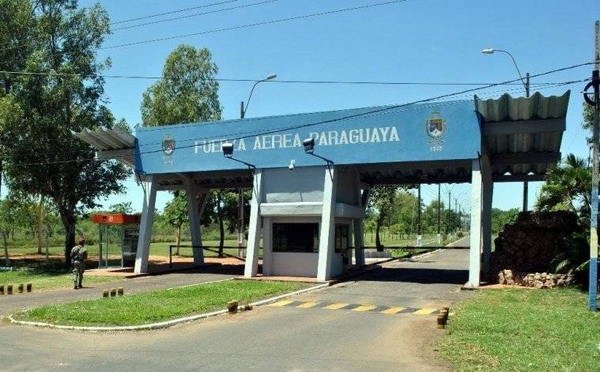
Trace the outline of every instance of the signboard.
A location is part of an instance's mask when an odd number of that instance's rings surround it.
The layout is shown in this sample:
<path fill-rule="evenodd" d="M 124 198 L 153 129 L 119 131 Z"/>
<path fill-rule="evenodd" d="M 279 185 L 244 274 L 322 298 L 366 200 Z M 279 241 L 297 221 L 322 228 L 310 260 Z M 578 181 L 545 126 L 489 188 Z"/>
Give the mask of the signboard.
<path fill-rule="evenodd" d="M 363 108 L 336 111 L 177 125 L 136 129 L 136 172 L 151 174 L 239 169 L 246 167 L 243 163 L 232 161 L 223 155 L 222 143 L 233 143 L 233 157 L 258 168 L 272 168 L 287 167 L 293 159 L 296 166 L 322 165 L 322 160 L 304 154 L 303 141 L 312 136 L 315 140 L 314 153 L 332 161 L 337 165 L 367 164 L 397 162 L 476 159 L 480 150 L 481 142 L 479 122 L 472 101 L 453 101 L 416 105 L 403 105 Z"/>

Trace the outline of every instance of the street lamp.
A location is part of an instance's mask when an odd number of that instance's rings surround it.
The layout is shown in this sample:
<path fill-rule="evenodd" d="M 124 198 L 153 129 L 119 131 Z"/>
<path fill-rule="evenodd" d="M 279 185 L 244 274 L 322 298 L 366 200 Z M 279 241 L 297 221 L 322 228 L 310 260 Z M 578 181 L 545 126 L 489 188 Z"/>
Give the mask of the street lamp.
<path fill-rule="evenodd" d="M 526 79 L 524 79 L 512 54 L 506 50 L 490 48 L 486 48 L 482 50 L 482 53 L 487 54 L 492 54 L 496 52 L 499 52 L 507 54 L 511 59 L 516 69 L 520 79 L 523 84 L 525 89 L 526 97 L 529 97 L 529 73 L 526 74 Z"/>
<path fill-rule="evenodd" d="M 511 59 L 516 69 L 520 79 L 524 86 L 525 90 L 525 96 L 529 98 L 530 92 L 529 93 L 530 83 L 530 78 L 529 73 L 526 73 L 526 79 L 524 79 L 512 54 L 506 50 L 490 48 L 486 48 L 482 50 L 482 53 L 487 54 L 492 54 L 495 52 L 499 52 L 507 54 Z M 525 212 L 528 208 L 528 182 L 524 180 L 523 185 L 523 205 L 522 210 Z"/>
<path fill-rule="evenodd" d="M 245 106 L 244 105 L 244 101 L 241 102 L 240 113 L 240 118 L 243 119 L 245 118 L 245 114 L 247 110 L 248 106 L 254 90 L 257 85 L 262 82 L 275 79 L 277 75 L 273 73 L 272 73 L 268 75 L 263 79 L 259 80 L 255 82 L 251 90 Z"/>
<path fill-rule="evenodd" d="M 243 246 L 244 238 L 243 230 L 244 224 L 244 199 L 243 188 L 238 188 L 238 220 L 237 224 L 238 244 L 238 256 L 242 255 Z M 251 98 L 254 90 L 259 83 L 274 79 L 278 76 L 272 72 L 264 78 L 255 82 L 250 91 L 249 96 L 244 106 L 244 101 L 241 101 L 240 110 L 240 118 L 244 119 Z"/>

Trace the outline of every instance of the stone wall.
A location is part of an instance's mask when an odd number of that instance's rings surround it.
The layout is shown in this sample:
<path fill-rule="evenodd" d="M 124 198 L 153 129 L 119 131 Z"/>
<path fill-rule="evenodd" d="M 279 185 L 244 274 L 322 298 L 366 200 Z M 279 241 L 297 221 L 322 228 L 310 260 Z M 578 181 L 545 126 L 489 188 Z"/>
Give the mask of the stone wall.
<path fill-rule="evenodd" d="M 520 213 L 515 223 L 507 225 L 494 242 L 495 246 L 495 251 L 491 253 L 489 282 L 505 284 L 508 273 L 513 284 L 537 287 L 546 287 L 545 282 L 557 284 L 559 279 L 549 273 L 551 261 L 556 257 L 558 253 L 565 249 L 568 236 L 575 231 L 581 231 L 575 213 L 560 211 L 562 212 L 524 212 Z M 561 277 L 561 284 L 570 283 L 572 278 Z M 548 275 L 552 275 L 549 280 Z"/>

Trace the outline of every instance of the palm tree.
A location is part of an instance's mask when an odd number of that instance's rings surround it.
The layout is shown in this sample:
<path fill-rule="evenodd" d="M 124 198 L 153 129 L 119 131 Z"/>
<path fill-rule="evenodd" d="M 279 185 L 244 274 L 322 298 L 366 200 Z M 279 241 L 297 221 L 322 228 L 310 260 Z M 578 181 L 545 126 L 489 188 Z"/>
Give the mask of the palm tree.
<path fill-rule="evenodd" d="M 570 154 L 558 164 L 558 165 L 549 172 L 547 182 L 542 186 L 541 191 L 535 206 L 537 210 L 542 211 L 568 210 L 576 213 L 580 221 L 583 225 L 589 225 L 591 184 L 591 171 L 589 159 L 578 158 L 574 154 Z"/>

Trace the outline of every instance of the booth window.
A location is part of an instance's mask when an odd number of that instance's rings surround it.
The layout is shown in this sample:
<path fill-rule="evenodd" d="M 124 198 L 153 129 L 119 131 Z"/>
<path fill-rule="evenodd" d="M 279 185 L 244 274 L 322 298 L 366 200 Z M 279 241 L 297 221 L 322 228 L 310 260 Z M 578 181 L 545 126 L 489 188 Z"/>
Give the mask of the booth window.
<path fill-rule="evenodd" d="M 319 240 L 319 223 L 273 223 L 273 252 L 291 252 L 314 253 L 318 252 Z"/>
<path fill-rule="evenodd" d="M 349 247 L 349 225 L 345 224 L 337 224 L 335 230 L 335 253 L 341 253 L 343 250 L 347 250 Z"/>

